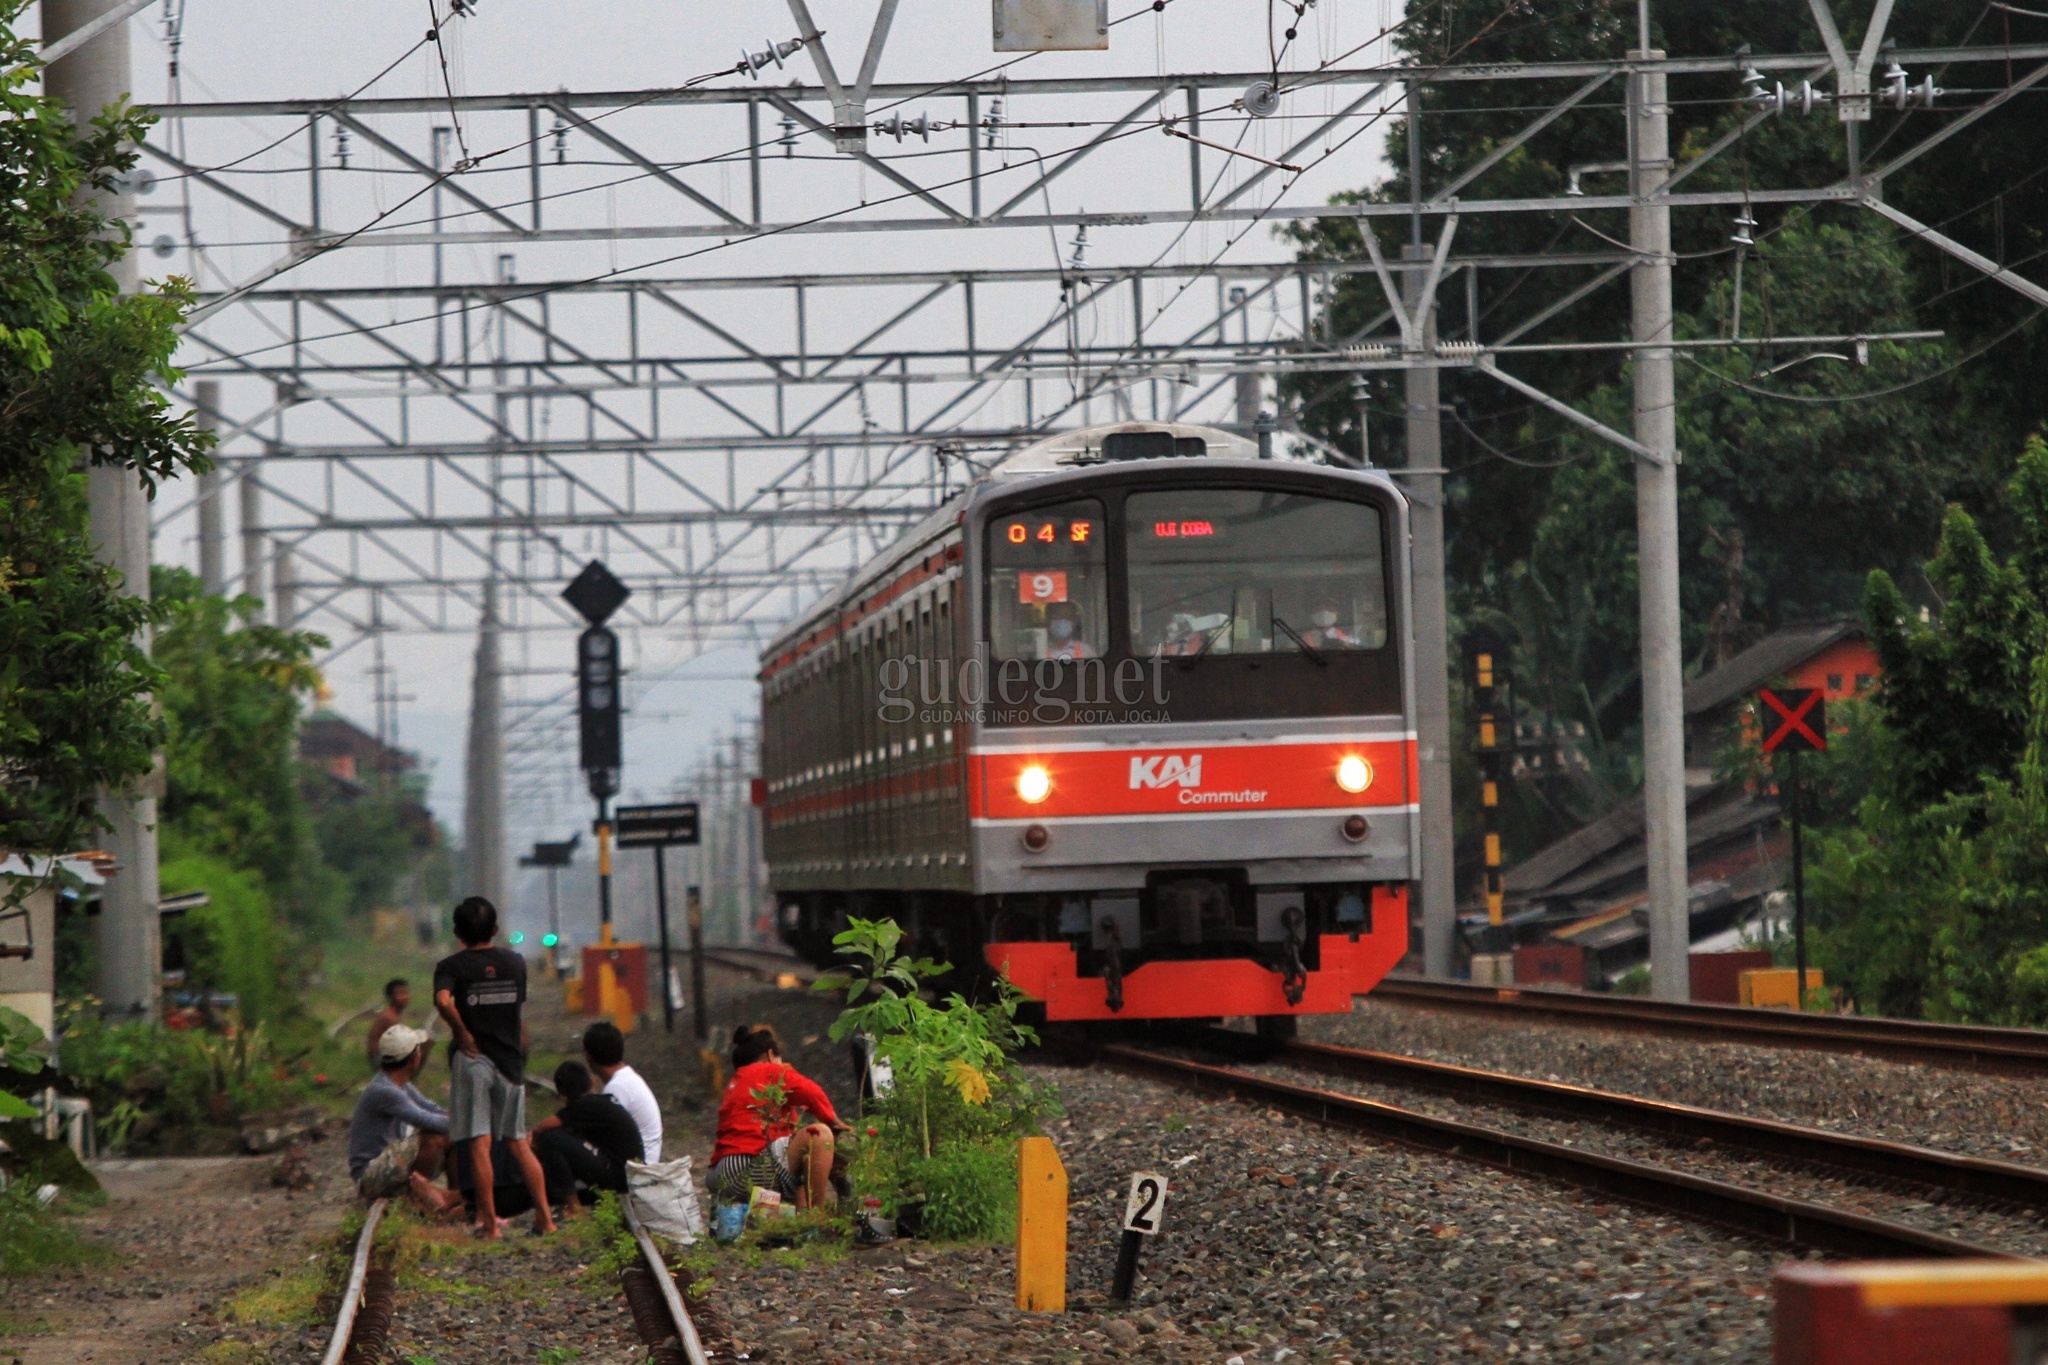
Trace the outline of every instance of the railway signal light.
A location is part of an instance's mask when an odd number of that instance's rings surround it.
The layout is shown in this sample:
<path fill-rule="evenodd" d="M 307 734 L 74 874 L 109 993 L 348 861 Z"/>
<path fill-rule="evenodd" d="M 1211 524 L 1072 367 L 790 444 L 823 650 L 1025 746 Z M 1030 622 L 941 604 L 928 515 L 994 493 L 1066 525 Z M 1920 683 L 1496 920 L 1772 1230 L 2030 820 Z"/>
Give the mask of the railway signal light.
<path fill-rule="evenodd" d="M 560 940 L 558 935 L 552 932 L 543 935 L 541 942 L 544 947 L 551 948 L 557 946 Z"/>
<path fill-rule="evenodd" d="M 618 646 L 616 635 L 602 626 L 593 626 L 579 637 L 577 660 L 580 766 L 584 767 L 593 796 L 603 800 L 618 790 L 618 771 L 621 763 Z"/>

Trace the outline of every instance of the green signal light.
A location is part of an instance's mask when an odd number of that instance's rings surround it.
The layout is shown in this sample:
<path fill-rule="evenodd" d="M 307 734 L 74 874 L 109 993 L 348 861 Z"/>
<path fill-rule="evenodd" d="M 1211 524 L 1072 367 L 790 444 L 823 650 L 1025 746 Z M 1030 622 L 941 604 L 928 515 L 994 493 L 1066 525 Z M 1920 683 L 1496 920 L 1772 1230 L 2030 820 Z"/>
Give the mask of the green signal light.
<path fill-rule="evenodd" d="M 510 940 L 512 944 L 517 945 L 524 942 L 525 936 L 522 931 L 513 931 L 510 936 Z"/>
<path fill-rule="evenodd" d="M 543 936 L 542 941 L 543 946 L 549 947 L 553 947 L 557 945 L 559 941 L 559 936 L 553 933 L 549 933 Z"/>

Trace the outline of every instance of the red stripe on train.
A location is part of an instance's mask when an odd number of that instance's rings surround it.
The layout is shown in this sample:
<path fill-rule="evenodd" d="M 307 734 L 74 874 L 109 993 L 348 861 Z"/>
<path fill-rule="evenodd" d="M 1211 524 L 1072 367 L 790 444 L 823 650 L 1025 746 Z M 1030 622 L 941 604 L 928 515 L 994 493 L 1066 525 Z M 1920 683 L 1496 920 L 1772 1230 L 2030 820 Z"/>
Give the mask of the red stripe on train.
<path fill-rule="evenodd" d="M 1156 747 L 1073 751 L 977 753 L 970 755 L 970 813 L 976 818 L 1008 819 L 1262 811 L 1407 807 L 1415 802 L 1420 779 L 1413 740 L 1315 741 L 1272 744 Z M 1033 803 L 1020 794 L 1020 781 L 1030 768 L 1044 769 L 1046 796 Z M 1348 758 L 1361 761 L 1367 785 L 1356 793 L 1339 784 L 1340 769 Z"/>

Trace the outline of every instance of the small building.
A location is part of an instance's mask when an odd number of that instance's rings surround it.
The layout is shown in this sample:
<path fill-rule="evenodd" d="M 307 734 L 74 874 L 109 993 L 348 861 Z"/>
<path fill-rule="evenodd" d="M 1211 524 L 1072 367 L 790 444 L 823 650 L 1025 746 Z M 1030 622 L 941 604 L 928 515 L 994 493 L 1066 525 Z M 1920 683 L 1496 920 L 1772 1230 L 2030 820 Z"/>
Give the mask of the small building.
<path fill-rule="evenodd" d="M 1742 724 L 1747 704 L 1759 689 L 1776 683 L 1795 688 L 1820 688 L 1830 704 L 1867 694 L 1880 676 L 1880 663 L 1859 622 L 1836 621 L 1788 626 L 1772 632 L 1724 664 L 1691 680 L 1683 690 L 1687 768 L 1709 774 L 1719 754 Z"/>
<path fill-rule="evenodd" d="M 85 856 L 57 859 L 63 879 L 53 878 L 50 858 L 25 859 L 17 853 L 0 860 L 0 891 L 11 891 L 23 879 L 42 883 L 15 909 L 0 909 L 0 1005 L 26 1016 L 48 1036 L 54 1030 L 58 899 L 74 896 L 86 901 L 95 901 L 107 877 L 99 861 Z"/>
<path fill-rule="evenodd" d="M 1765 897 L 1790 883 L 1790 841 L 1776 793 L 1713 779 L 1716 760 L 1741 728 L 1756 690 L 1774 684 L 1820 688 L 1831 703 L 1867 694 L 1880 676 L 1877 656 L 1857 622 L 1833 622 L 1782 628 L 1686 686 L 1688 910 L 1692 941 L 1726 936 L 1762 915 Z M 1640 793 L 1504 872 L 1505 924 L 1514 943 L 1564 943 L 1584 949 L 1588 982 L 1610 981 L 1648 958 L 1646 810 Z"/>
<path fill-rule="evenodd" d="M 392 780 L 418 766 L 413 754 L 386 744 L 337 713 L 323 710 L 313 715 L 302 725 L 299 737 L 299 757 L 340 782 L 361 789 L 382 778 Z"/>

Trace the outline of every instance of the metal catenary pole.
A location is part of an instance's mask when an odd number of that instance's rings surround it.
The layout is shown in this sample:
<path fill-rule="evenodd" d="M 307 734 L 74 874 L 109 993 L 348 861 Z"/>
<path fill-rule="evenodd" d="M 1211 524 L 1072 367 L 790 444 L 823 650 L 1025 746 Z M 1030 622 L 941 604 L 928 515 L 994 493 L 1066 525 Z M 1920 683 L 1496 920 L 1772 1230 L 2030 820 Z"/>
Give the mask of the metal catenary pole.
<path fill-rule="evenodd" d="M 1804 899 L 1803 852 L 1803 794 L 1800 769 L 1800 753 L 1795 748 L 1790 754 L 1790 788 L 1795 958 L 1798 1009 L 1805 1010 L 1807 982 L 1806 925 Z"/>
<path fill-rule="evenodd" d="M 671 966 L 671 949 L 665 875 L 665 846 L 658 845 L 653 848 L 660 955 L 660 972 L 659 989 L 661 997 L 665 1032 L 673 1032 L 674 1007 L 669 987 Z"/>
<path fill-rule="evenodd" d="M 693 1026 L 700 1049 L 708 1043 L 709 1027 L 705 980 L 702 894 L 700 885 L 690 885 L 686 892 L 686 901 L 691 958 Z M 700 848 L 698 858 L 703 856 Z"/>
<path fill-rule="evenodd" d="M 1638 351 L 1634 364 L 1634 435 L 1649 453 L 1636 459 L 1645 814 L 1652 993 L 1661 1000 L 1689 999 L 1689 926 L 1683 738 L 1681 624 L 1674 360 L 1670 348 Z M 1665 73 L 1647 68 L 1630 74 L 1628 92 L 1631 182 L 1630 240 L 1639 257 L 1632 271 L 1632 335 L 1638 343 L 1670 342 L 1673 333 L 1672 266 L 1669 205 L 1648 202 L 1670 175 Z M 1647 3 L 1641 19 L 1642 48 L 1630 56 L 1645 62 L 1661 62 L 1664 53 L 1649 49 Z"/>

